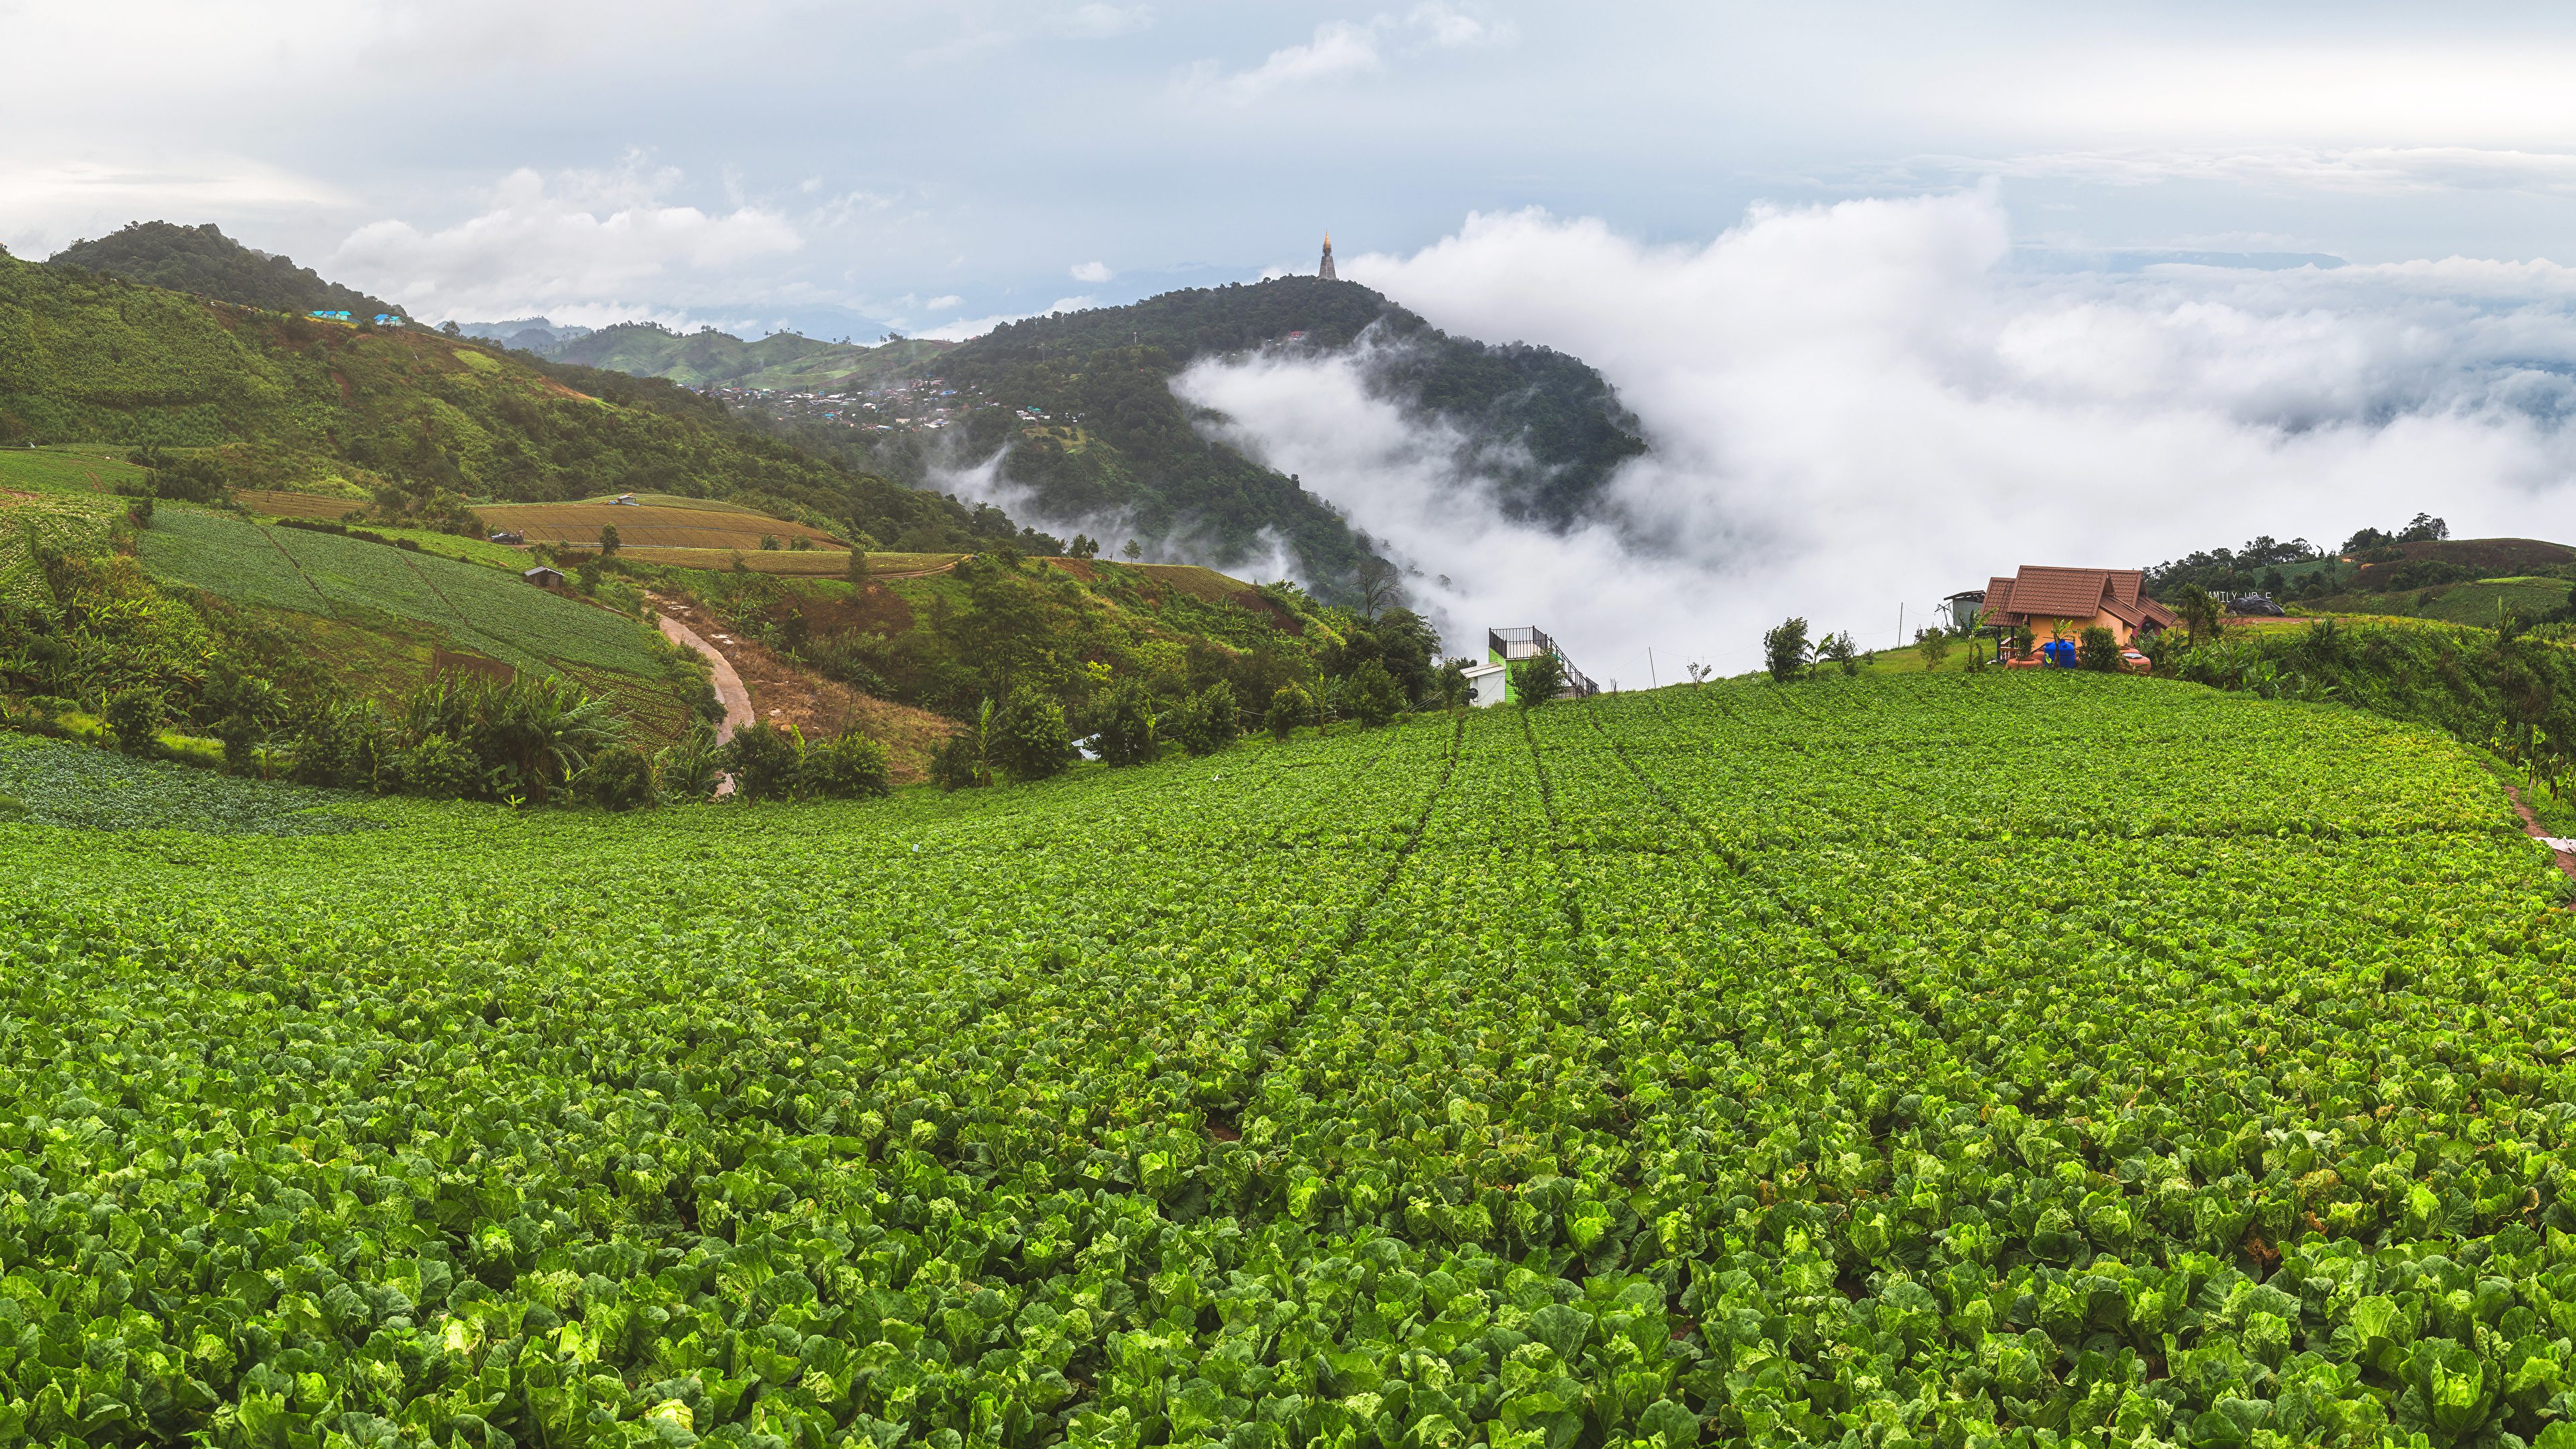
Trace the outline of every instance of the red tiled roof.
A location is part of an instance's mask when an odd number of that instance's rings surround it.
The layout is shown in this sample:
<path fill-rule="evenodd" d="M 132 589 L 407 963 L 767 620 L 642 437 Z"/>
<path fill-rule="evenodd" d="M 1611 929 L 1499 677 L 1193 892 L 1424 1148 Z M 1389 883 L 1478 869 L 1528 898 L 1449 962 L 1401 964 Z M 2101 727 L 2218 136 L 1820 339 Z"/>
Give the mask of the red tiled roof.
<path fill-rule="evenodd" d="M 2136 570 L 2107 570 L 2024 565 L 2013 578 L 1995 577 L 1987 586 L 1986 605 L 1996 623 L 2020 623 L 2034 617 L 2076 619 L 2107 613 L 2134 628 L 2149 624 L 2168 628 L 2178 623 L 2177 616 L 2143 593 L 2143 572 Z"/>

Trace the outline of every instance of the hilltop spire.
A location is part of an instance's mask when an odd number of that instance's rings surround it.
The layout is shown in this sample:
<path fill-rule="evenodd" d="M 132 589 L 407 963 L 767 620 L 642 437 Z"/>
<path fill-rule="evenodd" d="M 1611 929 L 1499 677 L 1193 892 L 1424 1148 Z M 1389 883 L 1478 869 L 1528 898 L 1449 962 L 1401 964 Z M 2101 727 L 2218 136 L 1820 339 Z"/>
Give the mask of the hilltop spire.
<path fill-rule="evenodd" d="M 1327 280 L 1337 280 L 1329 230 L 1324 239 L 1321 263 L 1318 274 L 1320 278 Z"/>

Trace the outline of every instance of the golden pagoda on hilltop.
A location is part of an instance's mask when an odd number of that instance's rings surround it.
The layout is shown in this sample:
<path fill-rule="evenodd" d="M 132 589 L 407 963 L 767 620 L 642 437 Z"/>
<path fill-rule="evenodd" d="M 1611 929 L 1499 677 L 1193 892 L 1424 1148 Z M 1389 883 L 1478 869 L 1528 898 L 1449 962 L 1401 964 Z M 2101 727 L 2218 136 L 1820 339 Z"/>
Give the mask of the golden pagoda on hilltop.
<path fill-rule="evenodd" d="M 1323 244 L 1322 257 L 1318 275 L 1324 280 L 1337 280 L 1330 237 L 1327 231 Z"/>

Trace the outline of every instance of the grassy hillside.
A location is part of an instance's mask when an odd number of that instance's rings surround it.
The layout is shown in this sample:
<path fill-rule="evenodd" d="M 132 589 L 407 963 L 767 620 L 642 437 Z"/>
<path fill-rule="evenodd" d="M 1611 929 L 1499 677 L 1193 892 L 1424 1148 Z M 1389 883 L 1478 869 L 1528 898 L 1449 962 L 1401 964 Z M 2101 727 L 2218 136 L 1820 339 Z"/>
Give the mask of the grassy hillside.
<path fill-rule="evenodd" d="M 2517 538 L 2409 541 L 2391 546 L 2403 553 L 2400 559 L 2361 565 L 2352 577 L 2354 591 L 2367 593 L 2383 589 L 2410 564 L 2431 561 L 2450 564 L 2491 576 L 2528 573 L 2576 563 L 2576 548 L 2554 542 Z"/>
<path fill-rule="evenodd" d="M 213 223 L 190 227 L 154 221 L 133 223 L 106 238 L 78 241 L 51 257 L 46 265 L 80 269 L 259 309 L 282 312 L 347 311 L 356 319 L 409 315 L 400 306 L 323 279 L 310 268 L 299 268 L 287 257 L 261 254 L 224 235 Z"/>
<path fill-rule="evenodd" d="M 155 691 L 169 717 L 184 721 L 203 711 L 220 665 L 270 679 L 301 701 L 347 692 L 393 706 L 440 673 L 563 675 L 613 699 L 643 741 L 667 742 L 684 732 L 702 688 L 640 620 L 589 600 L 536 589 L 518 576 L 531 561 L 523 552 L 414 530 L 369 530 L 412 547 L 262 523 L 252 518 L 162 502 L 142 527 L 130 521 L 131 500 L 106 490 L 149 476 L 121 458 L 77 449 L 0 449 L 0 695 L 64 698 L 94 712 L 116 690 L 139 686 Z"/>
<path fill-rule="evenodd" d="M 1054 540 L 1024 534 L 1001 512 L 899 487 L 734 425 L 719 404 L 658 380 L 516 360 L 498 349 L 407 329 L 345 324 L 235 306 L 105 276 L 0 258 L 0 443 L 83 441 L 218 450 L 212 461 L 235 489 L 536 502 L 635 491 L 738 500 L 772 514 L 827 525 L 854 516 L 932 547 L 970 548 L 1001 539 L 1050 548 Z M 598 395 L 572 386 L 598 380 Z"/>
<path fill-rule="evenodd" d="M 128 833 L 0 823 L 0 953 L 14 963 L 0 1079 L 33 1108 L 0 1124 L 19 1168 L 0 1234 L 20 1334 L 0 1400 L 25 1438 L 179 1442 L 248 1424 L 280 1443 L 384 1442 L 404 1424 L 478 1443 L 1172 1443 L 1416 1445 L 2552 1443 L 2563 1250 L 2575 919 L 2554 908 L 2564 883 L 2466 753 L 2418 728 L 2159 681 L 1995 675 L 1684 688 L 1452 719 L 1024 787 L 847 806 L 705 808 L 610 820 L 392 801 L 327 806 L 382 828 L 327 835 L 200 834 L 189 801 L 155 797 Z M 50 744 L 0 757 L 7 788 L 57 799 Z M 2051 789 L 1984 765 L 2002 735 L 2050 761 Z"/>
<path fill-rule="evenodd" d="M 528 548 L 360 522 L 340 534 L 287 525 L 298 518 L 336 519 L 348 498 L 292 492 L 243 494 L 244 514 L 160 502 L 144 526 L 128 519 L 135 502 L 109 490 L 150 476 L 119 455 L 60 448 L 0 450 L 0 598 L 29 612 L 0 619 L 0 696 L 65 698 L 95 714 L 118 689 L 151 689 L 172 719 L 204 730 L 220 713 L 210 692 L 225 667 L 273 680 L 306 702 L 340 691 L 396 707 L 438 674 L 560 674 L 613 699 L 647 744 L 677 739 L 704 689 L 639 621 L 647 598 L 697 627 L 751 684 L 755 712 L 822 733 L 883 731 L 898 779 L 916 778 L 948 724 L 915 709 L 970 719 L 981 701 L 1032 687 L 1070 711 L 1078 735 L 1123 687 L 1143 689 L 1165 709 L 1221 681 L 1256 715 L 1282 684 L 1309 686 L 1359 665 L 1351 641 L 1368 636 L 1291 591 L 1263 590 L 1205 569 L 942 553 L 870 552 L 865 582 L 849 582 L 849 552 L 830 543 L 762 550 L 763 535 L 791 543 L 818 537 L 798 522 L 666 495 L 643 495 L 636 507 L 596 502 L 490 506 L 488 522 L 527 531 Z M 593 598 L 538 590 L 519 577 L 539 553 L 600 565 Z M 146 638 L 90 629 L 87 653 L 65 658 L 42 638 L 128 608 L 156 622 Z M 620 525 L 624 546 L 605 561 L 586 551 L 607 519 Z M 665 533 L 726 547 L 656 545 Z M 1404 687 L 1422 689 L 1424 659 L 1415 656 Z"/>
<path fill-rule="evenodd" d="M 492 530 L 518 532 L 531 542 L 570 542 L 597 548 L 607 527 L 616 528 L 622 545 L 760 551 L 765 537 L 785 547 L 791 539 L 810 544 L 838 542 L 826 531 L 803 523 L 779 520 L 745 510 L 709 510 L 693 506 L 693 502 L 647 503 L 639 499 L 635 505 L 591 502 L 483 506 L 477 513 Z"/>
<path fill-rule="evenodd" d="M 2351 592 L 2286 606 L 2294 612 L 2405 616 L 2492 628 L 2506 612 L 2534 620 L 2569 604 L 2571 581 L 2565 578 L 2516 577 L 2481 580 L 2382 594 Z"/>

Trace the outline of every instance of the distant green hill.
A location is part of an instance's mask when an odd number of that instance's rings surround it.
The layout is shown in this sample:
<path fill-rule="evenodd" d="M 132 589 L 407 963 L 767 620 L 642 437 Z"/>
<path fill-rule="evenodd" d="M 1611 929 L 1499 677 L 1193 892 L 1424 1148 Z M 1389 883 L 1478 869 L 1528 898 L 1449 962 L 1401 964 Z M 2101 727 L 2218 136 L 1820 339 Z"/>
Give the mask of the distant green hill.
<path fill-rule="evenodd" d="M 949 384 L 1003 388 L 1019 399 L 1081 411 L 1113 445 L 1140 456 L 1144 488 L 1187 506 L 1189 465 L 1152 441 L 1183 420 L 1177 402 L 1159 418 L 1103 413 L 1087 405 L 1097 384 L 1065 386 L 1063 371 L 1103 352 L 1164 377 L 1202 358 L 1280 344 L 1320 352 L 1348 351 L 1368 335 L 1388 345 L 1367 354 L 1371 382 L 1381 394 L 1451 425 L 1479 446 L 1480 465 L 1500 483 L 1505 508 L 1524 518 L 1562 529 L 1578 520 L 1614 467 L 1648 447 L 1604 378 L 1574 356 L 1515 342 L 1497 345 L 1450 335 L 1358 283 L 1299 276 L 1166 294 L 1130 305 L 1026 319 L 963 344 L 936 364 Z M 1044 504 L 1051 481 L 1042 467 L 1020 480 L 1038 486 Z"/>
<path fill-rule="evenodd" d="M 364 493 L 540 502 L 630 491 L 742 500 L 775 514 L 833 529 L 852 526 L 926 550 L 974 548 L 1009 538 L 1031 551 L 1056 552 L 1054 540 L 1020 530 L 998 511 L 899 486 L 736 424 L 719 404 L 667 382 L 566 365 L 532 363 L 491 347 L 404 328 L 343 323 L 220 303 L 81 269 L 41 266 L 0 256 L 0 441 L 79 441 L 211 449 L 224 481 L 237 488 L 291 488 L 338 482 Z"/>
<path fill-rule="evenodd" d="M 1253 284 L 1178 291 L 1130 305 L 1022 320 L 957 346 L 899 339 L 871 349 L 780 334 L 751 343 L 716 332 L 682 335 L 649 323 L 607 329 L 552 349 L 555 360 L 697 385 L 811 393 L 882 391 L 887 385 L 939 378 L 948 412 L 933 429 L 912 404 L 859 417 L 828 405 L 742 404 L 776 438 L 919 487 L 939 472 L 1007 451 L 1002 476 L 1030 493 L 1026 511 L 1060 530 L 1116 528 L 1112 549 L 1131 535 L 1149 544 L 1185 541 L 1190 554 L 1218 567 L 1243 566 L 1283 539 L 1324 595 L 1343 598 L 1368 549 L 1333 507 L 1292 480 L 1207 437 L 1169 382 L 1199 358 L 1280 346 L 1317 354 L 1358 351 L 1379 393 L 1461 435 L 1511 515 L 1562 530 L 1582 519 L 1613 469 L 1648 447 L 1605 379 L 1577 358 L 1545 348 L 1453 337 L 1359 284 L 1292 276 Z"/>
<path fill-rule="evenodd" d="M 281 312 L 348 311 L 355 318 L 408 314 L 400 306 L 324 279 L 286 257 L 261 254 L 228 237 L 212 222 L 194 227 L 153 220 L 133 223 L 106 238 L 77 241 L 48 259 L 47 266 L 76 268 L 252 307 Z"/>
<path fill-rule="evenodd" d="M 864 385 L 875 378 L 915 364 L 933 362 L 953 344 L 900 340 L 873 347 L 817 341 L 790 333 L 779 333 L 751 342 L 712 330 L 685 335 L 651 323 L 636 322 L 603 329 L 553 347 L 542 355 L 557 361 L 670 380 L 687 386 L 798 391 L 835 390 Z"/>

